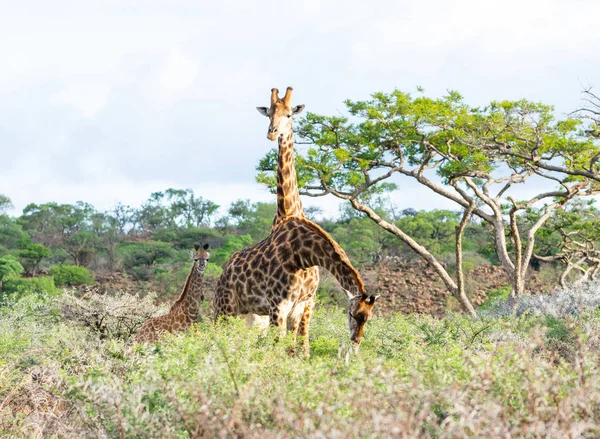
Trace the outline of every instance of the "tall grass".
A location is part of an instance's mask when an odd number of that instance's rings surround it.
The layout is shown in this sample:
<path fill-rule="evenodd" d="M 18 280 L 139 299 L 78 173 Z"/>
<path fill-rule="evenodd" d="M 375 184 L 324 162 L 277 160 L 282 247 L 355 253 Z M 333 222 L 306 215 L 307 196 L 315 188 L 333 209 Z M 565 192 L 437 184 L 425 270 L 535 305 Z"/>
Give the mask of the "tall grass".
<path fill-rule="evenodd" d="M 289 339 L 276 341 L 277 331 L 262 332 L 246 328 L 242 320 L 232 319 L 216 326 L 205 320 L 180 335 L 167 335 L 156 345 L 132 345 L 125 335 L 113 339 L 76 320 L 63 318 L 64 299 L 30 297 L 0 309 L 0 433 L 17 437 L 255 437 L 268 438 L 307 437 L 597 437 L 600 433 L 596 421 L 600 415 L 600 317 L 592 307 L 580 313 L 548 313 L 545 309 L 519 314 L 499 313 L 470 318 L 454 314 L 440 320 L 424 316 L 375 316 L 368 324 L 359 356 L 349 354 L 346 316 L 344 310 L 320 308 L 311 326 L 311 359 L 288 356 Z M 598 285 L 572 292 L 581 295 L 598 293 Z"/>

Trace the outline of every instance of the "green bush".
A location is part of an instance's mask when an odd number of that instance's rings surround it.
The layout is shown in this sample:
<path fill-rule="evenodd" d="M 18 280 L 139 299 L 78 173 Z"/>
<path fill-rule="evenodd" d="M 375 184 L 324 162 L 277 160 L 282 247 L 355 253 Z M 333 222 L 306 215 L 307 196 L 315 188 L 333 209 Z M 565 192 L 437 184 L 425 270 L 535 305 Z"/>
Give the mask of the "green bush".
<path fill-rule="evenodd" d="M 478 308 L 482 310 L 488 309 L 494 304 L 498 302 L 506 302 L 511 291 L 511 286 L 506 286 L 495 289 L 489 290 L 487 293 L 487 297 L 483 304 Z"/>
<path fill-rule="evenodd" d="M 226 263 L 234 252 L 241 250 L 250 246 L 254 243 L 251 235 L 247 234 L 248 235 L 235 236 L 229 237 L 225 243 L 216 251 L 212 254 L 211 261 L 218 265 L 222 266 Z"/>
<path fill-rule="evenodd" d="M 2 285 L 2 281 L 11 277 L 15 277 L 20 275 L 24 270 L 23 266 L 12 256 L 8 255 L 0 258 L 0 286 Z"/>
<path fill-rule="evenodd" d="M 173 256 L 174 252 L 170 244 L 162 242 L 128 242 L 120 244 L 118 251 L 123 260 L 123 266 L 129 273 L 135 267 L 145 266 L 150 268 L 153 264 L 162 262 L 167 260 Z"/>
<path fill-rule="evenodd" d="M 66 286 L 89 285 L 94 283 L 94 279 L 90 270 L 85 267 L 68 265 L 58 265 L 51 268 L 49 272 L 50 275 L 54 276 L 54 281 L 56 286 Z"/>
<path fill-rule="evenodd" d="M 3 283 L 3 294 L 17 294 L 18 296 L 22 296 L 32 294 L 42 294 L 46 293 L 51 295 L 55 294 L 59 291 L 56 287 L 52 276 L 43 276 L 45 277 L 22 278 L 12 278 L 6 279 Z"/>
<path fill-rule="evenodd" d="M 173 229 L 161 229 L 156 231 L 152 234 L 152 238 L 157 241 L 169 242 L 176 248 L 185 250 L 192 249 L 194 244 L 198 244 L 202 245 L 206 243 L 210 244 L 211 248 L 218 248 L 225 242 L 225 238 L 217 230 L 206 227 L 189 227 L 191 228 Z"/>
<path fill-rule="evenodd" d="M 207 278 L 212 279 L 216 279 L 220 277 L 223 271 L 223 269 L 219 266 L 211 262 L 210 261 L 207 265 L 204 276 Z"/>

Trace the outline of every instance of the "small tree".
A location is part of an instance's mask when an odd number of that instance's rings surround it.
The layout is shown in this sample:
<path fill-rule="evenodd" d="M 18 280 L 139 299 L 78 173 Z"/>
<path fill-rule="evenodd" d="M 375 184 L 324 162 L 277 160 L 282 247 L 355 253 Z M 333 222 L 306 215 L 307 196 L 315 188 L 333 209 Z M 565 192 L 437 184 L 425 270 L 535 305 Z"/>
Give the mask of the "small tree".
<path fill-rule="evenodd" d="M 50 249 L 49 249 L 41 244 L 28 244 L 24 249 L 20 250 L 18 254 L 21 260 L 26 268 L 27 272 L 34 276 L 36 275 L 36 272 L 42 260 L 50 256 Z"/>

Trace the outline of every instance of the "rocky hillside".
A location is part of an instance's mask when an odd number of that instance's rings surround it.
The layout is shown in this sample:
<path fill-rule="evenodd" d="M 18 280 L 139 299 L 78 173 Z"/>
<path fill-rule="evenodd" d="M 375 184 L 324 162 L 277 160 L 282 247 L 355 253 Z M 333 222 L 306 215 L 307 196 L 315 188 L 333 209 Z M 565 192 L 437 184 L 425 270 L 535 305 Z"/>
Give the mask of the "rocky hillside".
<path fill-rule="evenodd" d="M 369 293 L 382 295 L 377 308 L 384 314 L 392 312 L 432 314 L 437 317 L 443 316 L 448 309 L 459 309 L 459 305 L 449 294 L 433 269 L 427 264 L 421 261 L 409 262 L 389 261 L 361 271 L 364 280 Z M 509 282 L 500 266 L 482 265 L 474 268 L 466 277 L 468 294 L 474 305 L 481 305 L 486 299 L 489 291 L 508 286 Z M 121 273 L 115 273 L 105 276 L 96 274 L 97 284 L 94 288 L 102 292 L 126 291 L 131 293 L 148 289 L 153 290 L 152 286 L 142 286 Z M 326 271 L 322 271 L 321 296 L 326 303 L 334 303 L 344 306 L 346 301 L 344 294 L 332 277 Z M 538 272 L 530 270 L 529 288 L 533 292 L 542 292 L 549 290 L 549 283 L 542 280 Z M 207 279 L 206 290 L 206 297 L 211 300 L 216 284 L 216 279 Z M 173 297 L 163 299 L 170 302 Z"/>

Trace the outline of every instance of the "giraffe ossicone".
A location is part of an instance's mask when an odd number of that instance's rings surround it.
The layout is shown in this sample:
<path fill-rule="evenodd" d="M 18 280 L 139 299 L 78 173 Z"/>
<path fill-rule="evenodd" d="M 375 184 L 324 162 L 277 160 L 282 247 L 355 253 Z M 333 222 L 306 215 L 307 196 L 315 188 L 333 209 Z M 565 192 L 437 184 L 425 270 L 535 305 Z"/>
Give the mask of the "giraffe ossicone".
<path fill-rule="evenodd" d="M 178 299 L 174 302 L 167 314 L 151 318 L 144 322 L 134 337 L 135 343 L 149 342 L 153 342 L 159 339 L 162 334 L 166 332 L 172 332 L 183 331 L 187 329 L 194 323 L 198 321 L 200 308 L 200 302 L 204 300 L 203 287 L 203 283 L 204 272 L 210 258 L 210 253 L 208 252 L 209 244 L 205 244 L 202 248 L 197 244 L 193 246 L 195 251 L 190 251 L 190 257 L 193 261 L 192 267 L 185 283 L 181 294 Z"/>

